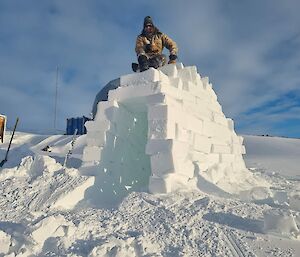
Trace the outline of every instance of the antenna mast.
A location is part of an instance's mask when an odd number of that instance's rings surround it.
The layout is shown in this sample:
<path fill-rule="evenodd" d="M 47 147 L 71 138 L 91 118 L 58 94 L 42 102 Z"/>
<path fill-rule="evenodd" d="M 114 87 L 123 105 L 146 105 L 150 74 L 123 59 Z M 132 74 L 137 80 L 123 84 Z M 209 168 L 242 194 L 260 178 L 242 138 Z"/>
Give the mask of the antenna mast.
<path fill-rule="evenodd" d="M 57 106 L 58 90 L 58 74 L 59 68 L 57 64 L 56 71 L 56 82 L 55 97 L 55 101 L 54 116 L 54 129 L 56 129 L 56 125 L 57 113 Z"/>

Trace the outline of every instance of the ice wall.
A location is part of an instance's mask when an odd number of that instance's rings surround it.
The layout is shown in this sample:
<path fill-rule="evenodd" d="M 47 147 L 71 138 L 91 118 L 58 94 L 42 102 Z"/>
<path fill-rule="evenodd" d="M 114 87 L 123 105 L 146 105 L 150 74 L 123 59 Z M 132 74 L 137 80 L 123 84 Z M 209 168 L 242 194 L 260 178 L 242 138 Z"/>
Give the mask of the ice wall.
<path fill-rule="evenodd" d="M 167 193 L 183 187 L 188 187 L 191 181 L 197 182 L 198 175 L 230 192 L 231 185 L 242 180 L 246 180 L 249 175 L 241 155 L 246 153 L 242 138 L 235 133 L 233 120 L 225 117 L 212 86 L 207 77 L 201 78 L 195 66 L 185 67 L 181 63 L 164 66 L 158 70 L 151 68 L 145 72 L 126 75 L 120 78 L 120 87 L 109 92 L 108 101 L 98 103 L 98 108 L 95 120 L 86 123 L 87 131 L 87 145 L 84 150 L 82 172 L 96 175 L 96 181 L 98 193 L 118 196 L 126 194 L 130 191 L 147 187 L 151 193 Z"/>

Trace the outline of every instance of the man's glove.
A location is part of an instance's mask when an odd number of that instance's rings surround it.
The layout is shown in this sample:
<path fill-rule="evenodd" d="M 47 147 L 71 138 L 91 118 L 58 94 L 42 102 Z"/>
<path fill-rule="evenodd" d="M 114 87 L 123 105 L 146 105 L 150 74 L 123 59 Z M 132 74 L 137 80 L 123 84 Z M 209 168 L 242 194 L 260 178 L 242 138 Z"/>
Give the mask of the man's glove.
<path fill-rule="evenodd" d="M 172 53 L 169 57 L 169 61 L 168 64 L 175 64 L 176 63 L 177 55 L 173 54 Z"/>
<path fill-rule="evenodd" d="M 145 49 L 145 50 L 147 53 L 151 51 L 152 50 L 151 45 L 152 44 L 146 44 Z"/>

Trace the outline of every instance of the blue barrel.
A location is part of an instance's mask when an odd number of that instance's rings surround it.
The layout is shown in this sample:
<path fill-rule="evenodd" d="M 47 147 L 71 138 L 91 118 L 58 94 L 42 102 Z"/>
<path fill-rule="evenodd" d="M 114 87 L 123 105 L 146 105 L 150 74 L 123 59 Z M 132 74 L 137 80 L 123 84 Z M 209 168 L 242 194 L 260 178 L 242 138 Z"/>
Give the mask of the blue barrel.
<path fill-rule="evenodd" d="M 86 121 L 91 120 L 90 118 L 83 116 L 84 117 L 68 118 L 67 120 L 66 135 L 73 135 L 76 129 L 77 129 L 77 135 L 87 134 L 86 129 L 84 125 Z"/>

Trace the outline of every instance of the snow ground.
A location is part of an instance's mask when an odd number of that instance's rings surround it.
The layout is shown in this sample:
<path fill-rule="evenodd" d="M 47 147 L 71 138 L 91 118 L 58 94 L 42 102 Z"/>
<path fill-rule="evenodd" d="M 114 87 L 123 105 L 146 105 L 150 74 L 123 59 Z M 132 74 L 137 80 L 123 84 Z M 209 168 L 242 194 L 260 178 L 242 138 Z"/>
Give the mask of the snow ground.
<path fill-rule="evenodd" d="M 89 182 L 89 178 L 80 174 L 77 169 L 81 164 L 81 156 L 86 136 L 81 136 L 76 140 L 74 152 L 68 161 L 67 168 L 63 169 L 64 158 L 71 145 L 72 136 L 44 136 L 17 132 L 8 157 L 8 161 L 0 171 L 0 256 L 145 256 L 267 256 L 300 256 L 299 230 L 300 226 L 300 173 L 299 162 L 300 140 L 271 137 L 245 136 L 246 155 L 245 160 L 250 171 L 263 178 L 271 184 L 271 188 L 259 187 L 240 195 L 221 194 L 219 189 L 203 181 L 203 191 L 181 191 L 167 195 L 152 195 L 146 192 L 135 192 L 130 194 L 117 205 L 109 208 L 93 208 L 78 191 L 72 195 L 76 188 Z M 68 197 L 68 204 L 77 197 L 84 199 L 77 203 L 75 208 L 62 209 L 58 203 L 67 203 L 64 197 L 69 194 L 73 197 Z M 0 144 L 0 158 L 4 158 L 10 135 L 8 131 L 4 144 Z M 40 151 L 48 145 L 50 151 Z"/>

